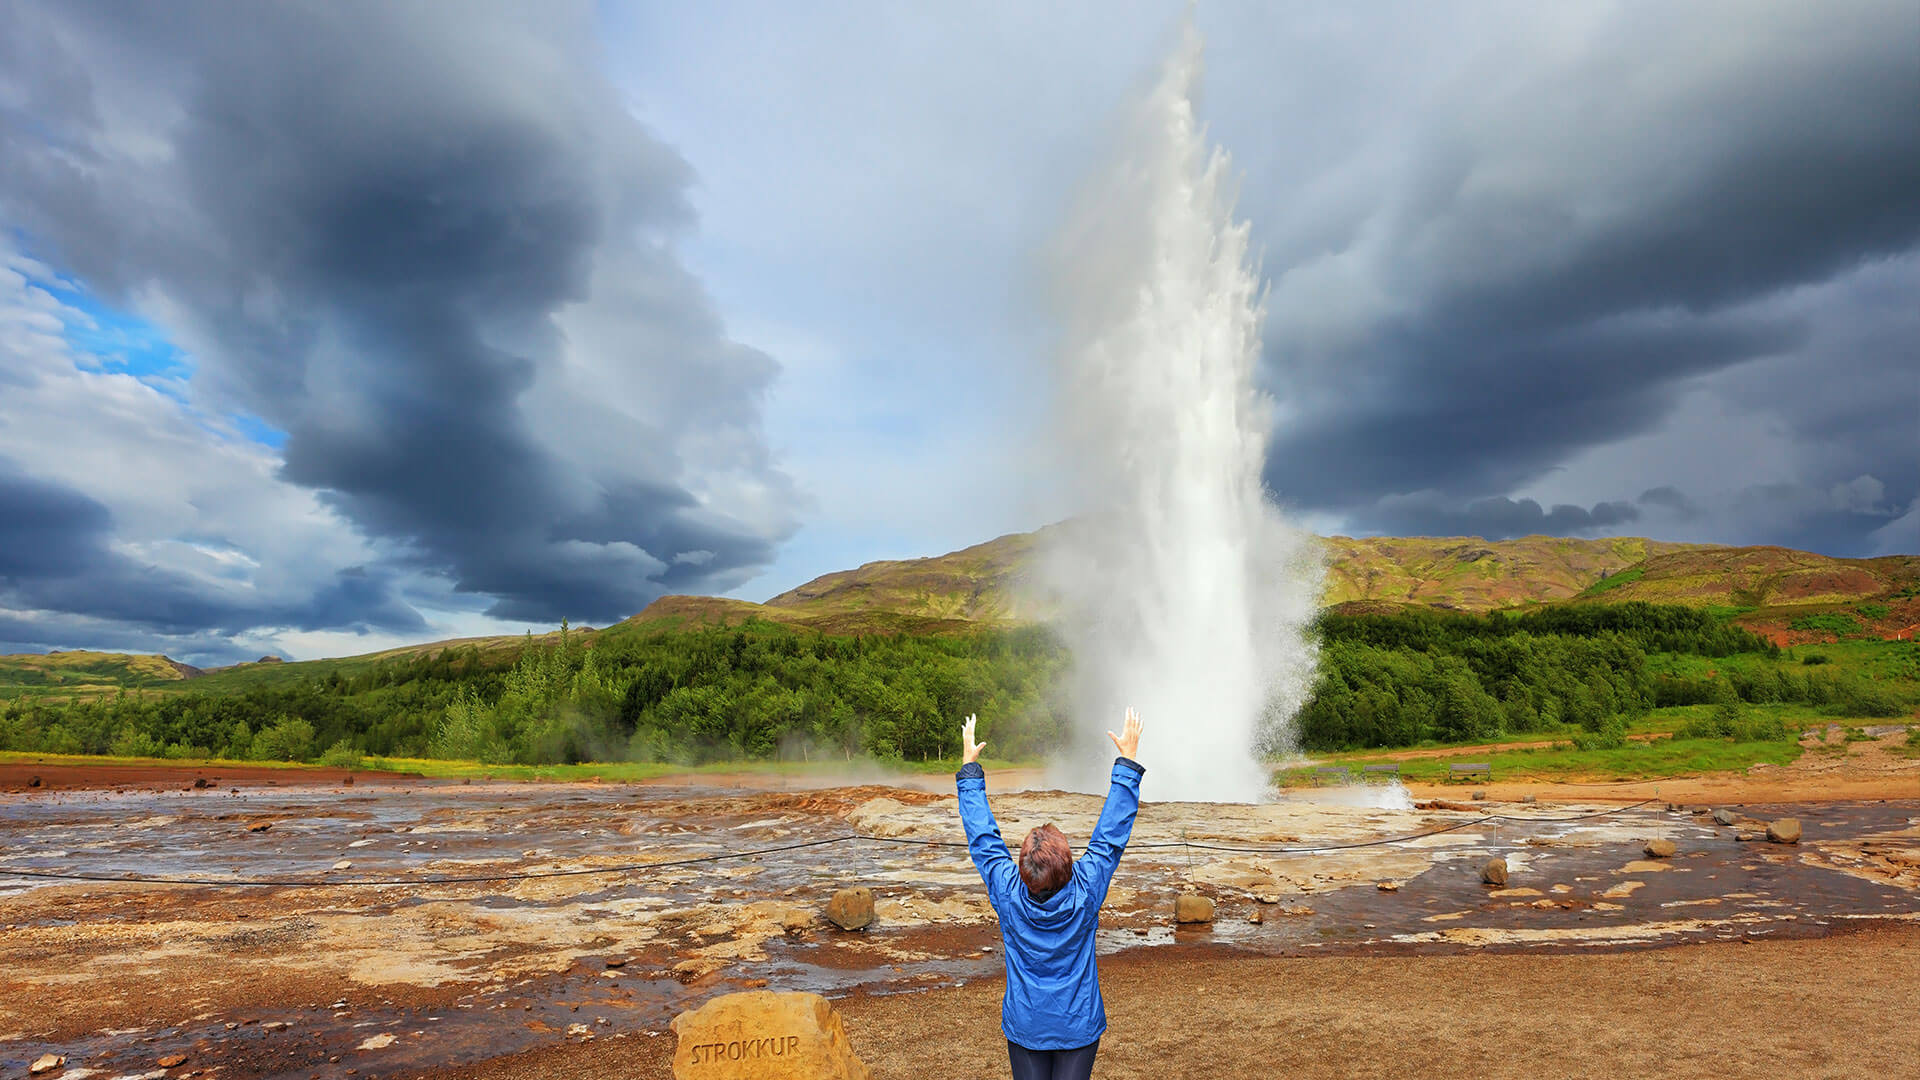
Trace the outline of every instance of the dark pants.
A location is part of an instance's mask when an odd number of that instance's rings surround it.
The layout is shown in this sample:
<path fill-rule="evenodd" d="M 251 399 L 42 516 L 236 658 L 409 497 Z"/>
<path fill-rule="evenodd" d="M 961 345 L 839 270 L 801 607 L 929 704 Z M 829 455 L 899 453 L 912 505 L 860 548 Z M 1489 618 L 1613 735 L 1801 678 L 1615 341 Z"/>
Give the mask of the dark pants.
<path fill-rule="evenodd" d="M 1090 1077 L 1098 1047 L 1097 1040 L 1089 1045 L 1071 1050 L 1031 1050 L 1009 1041 L 1008 1048 L 1013 1080 L 1086 1080 Z"/>

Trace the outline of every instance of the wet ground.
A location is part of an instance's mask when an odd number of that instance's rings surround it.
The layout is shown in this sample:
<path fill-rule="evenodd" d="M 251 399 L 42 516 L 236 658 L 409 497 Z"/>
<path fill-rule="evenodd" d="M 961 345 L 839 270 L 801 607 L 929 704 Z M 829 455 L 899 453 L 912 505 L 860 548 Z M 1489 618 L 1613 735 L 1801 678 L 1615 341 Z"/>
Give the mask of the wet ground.
<path fill-rule="evenodd" d="M 44 1052 L 68 1057 L 64 1076 L 375 1076 L 494 1057 L 558 1041 L 661 1037 L 670 1016 L 710 995 L 745 986 L 891 994 L 998 974 L 998 930 L 963 851 L 951 796 L 879 786 L 784 792 L 686 786 L 429 784 L 285 787 L 221 780 L 203 789 L 38 791 L 0 795 L 0 1076 L 19 1076 Z M 1706 811 L 1566 802 L 1423 811 L 1344 806 L 1297 798 L 1265 806 L 1148 804 L 1103 915 L 1103 954 L 1181 943 L 1283 955 L 1619 949 L 1725 938 L 1818 936 L 1836 925 L 1920 914 L 1920 800 L 1740 807 L 1738 824 L 1715 826 Z M 1046 820 L 1083 839 L 1100 807 L 1097 798 L 1053 792 L 1017 792 L 992 799 L 1004 833 L 1013 839 Z M 839 932 L 820 916 L 828 896 L 849 883 L 874 887 L 880 922 L 860 933 Z M 35 880 L 3 876 L 9 870 L 312 883 L 238 887 Z M 1194 888 L 1219 902 L 1211 927 L 1174 929 L 1172 898 Z M 858 835 L 888 840 L 821 844 L 742 859 L 647 869 L 646 865 Z M 1792 815 L 1805 829 L 1798 846 L 1750 839 L 1772 818 Z M 1495 854 L 1508 861 L 1508 887 L 1481 884 L 1480 866 Z M 1641 848 L 1656 836 L 1678 845 L 1674 859 L 1647 859 Z M 417 884 L 424 877 L 497 876 L 510 880 Z"/>

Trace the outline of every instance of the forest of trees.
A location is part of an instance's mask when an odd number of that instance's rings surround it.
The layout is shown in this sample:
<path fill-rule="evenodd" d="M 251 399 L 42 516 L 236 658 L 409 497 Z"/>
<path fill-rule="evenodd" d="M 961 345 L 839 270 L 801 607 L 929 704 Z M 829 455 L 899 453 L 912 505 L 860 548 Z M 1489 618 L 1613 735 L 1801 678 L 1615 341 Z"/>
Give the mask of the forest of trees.
<path fill-rule="evenodd" d="M 0 750 L 349 762 L 361 755 L 445 757 L 499 763 L 836 758 L 924 759 L 952 756 L 957 719 L 978 712 L 997 755 L 1040 756 L 1060 743 L 1068 717 L 1061 675 L 1072 660 L 1057 639 L 1042 627 L 940 636 L 835 636 L 758 621 L 737 628 L 604 632 L 588 646 L 564 630 L 552 645 L 532 642 L 517 653 L 466 648 L 226 691 L 129 692 L 93 701 L 17 699 L 0 710 Z M 1773 645 L 1704 611 L 1633 603 L 1546 608 L 1520 615 L 1421 613 L 1322 616 L 1318 688 L 1295 724 L 1299 745 L 1314 750 L 1399 746 L 1564 731 L 1584 745 L 1618 744 L 1631 718 L 1666 705 L 1715 704 L 1716 733 L 1734 734 L 1742 703 L 1804 702 L 1844 716 L 1892 716 L 1906 706 L 1881 684 L 1804 665 L 1769 663 L 1699 679 L 1650 675 L 1649 654 L 1778 657 Z"/>

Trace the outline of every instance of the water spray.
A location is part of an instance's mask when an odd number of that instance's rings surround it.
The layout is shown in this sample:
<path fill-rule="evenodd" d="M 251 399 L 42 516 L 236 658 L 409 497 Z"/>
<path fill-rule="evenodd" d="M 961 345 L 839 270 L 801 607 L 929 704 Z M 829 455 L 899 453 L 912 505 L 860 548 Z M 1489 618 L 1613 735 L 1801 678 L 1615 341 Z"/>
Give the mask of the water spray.
<path fill-rule="evenodd" d="M 1317 607 L 1323 568 L 1311 538 L 1285 524 L 1262 483 L 1272 404 L 1256 387 L 1264 297 L 1245 222 L 1234 221 L 1229 157 L 1209 145 L 1193 104 L 1202 68 L 1201 37 L 1190 24 L 1153 85 L 1125 115 L 1118 155 L 1081 198 L 1059 244 L 1057 279 L 1064 336 L 1057 363 L 1064 459 L 1088 505 L 1081 517 L 1051 532 L 1042 574 L 1061 602 L 1061 627 L 1074 654 L 1075 763 L 1127 704 L 1137 705 L 1147 724 L 1154 796 L 1158 799 L 1255 801 L 1271 786 L 1262 757 L 1291 747 L 1290 725 L 1310 690 L 1316 655 L 1307 631 Z M 1105 772 L 1061 776 L 1066 785 L 1092 789 Z"/>

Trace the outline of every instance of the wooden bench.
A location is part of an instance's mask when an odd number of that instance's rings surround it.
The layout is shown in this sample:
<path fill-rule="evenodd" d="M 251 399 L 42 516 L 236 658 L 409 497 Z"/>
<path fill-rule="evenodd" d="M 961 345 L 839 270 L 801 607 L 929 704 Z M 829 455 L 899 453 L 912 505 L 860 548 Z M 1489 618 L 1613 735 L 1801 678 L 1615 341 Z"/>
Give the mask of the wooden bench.
<path fill-rule="evenodd" d="M 1328 766 L 1315 769 L 1316 780 L 1325 780 L 1330 779 L 1339 784 L 1349 783 L 1351 779 L 1350 770 L 1345 766 Z"/>
<path fill-rule="evenodd" d="M 1381 775 L 1393 779 L 1398 779 L 1401 766 L 1397 763 L 1388 763 L 1386 764 L 1374 764 L 1364 766 L 1362 770 L 1363 781 L 1370 775 Z"/>
<path fill-rule="evenodd" d="M 1476 775 L 1483 776 L 1489 783 L 1491 779 L 1491 763 L 1458 763 L 1448 765 L 1449 780 L 1458 779 L 1470 779 Z"/>

